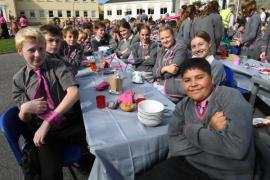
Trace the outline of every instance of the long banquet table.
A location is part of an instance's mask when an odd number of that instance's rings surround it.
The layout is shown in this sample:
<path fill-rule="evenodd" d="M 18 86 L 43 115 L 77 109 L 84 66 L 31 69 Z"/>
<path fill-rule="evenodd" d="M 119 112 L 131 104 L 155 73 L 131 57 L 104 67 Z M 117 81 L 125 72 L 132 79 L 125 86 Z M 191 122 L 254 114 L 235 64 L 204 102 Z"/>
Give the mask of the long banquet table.
<path fill-rule="evenodd" d="M 134 179 L 135 174 L 150 167 L 154 163 L 166 158 L 168 150 L 167 132 L 167 128 L 169 120 L 175 105 L 171 102 L 150 84 L 146 83 L 142 84 L 132 84 L 129 73 L 124 73 L 123 87 L 124 91 L 131 90 L 136 93 L 144 94 L 145 98 L 157 100 L 163 103 L 167 109 L 164 115 L 162 123 L 156 127 L 147 127 L 140 123 L 135 112 L 124 112 L 119 109 L 113 110 L 107 108 L 103 109 L 97 109 L 95 99 L 96 95 L 106 95 L 106 102 L 117 99 L 117 95 L 109 94 L 108 90 L 104 91 L 96 91 L 94 87 L 101 78 L 95 73 L 89 73 L 76 79 L 80 86 L 80 96 L 85 128 L 86 130 L 87 140 L 90 150 L 96 157 L 89 178 L 91 180 L 130 180 Z M 108 76 L 104 76 L 105 80 Z M 81 71 L 88 71 L 85 69 Z"/>
<path fill-rule="evenodd" d="M 245 89 L 249 91 L 251 91 L 253 85 L 251 79 L 252 76 L 257 76 L 270 82 L 270 76 L 266 74 L 263 74 L 258 71 L 259 68 L 270 68 L 270 63 L 262 63 L 262 62 L 251 59 L 247 59 L 246 61 L 238 65 L 233 64 L 233 62 L 229 60 L 222 60 L 223 64 L 231 68 L 234 72 L 234 79 L 236 82 L 238 87 L 240 87 Z M 259 94 L 258 95 L 260 98 L 270 106 L 270 91 L 269 89 L 269 94 L 263 96 Z"/>

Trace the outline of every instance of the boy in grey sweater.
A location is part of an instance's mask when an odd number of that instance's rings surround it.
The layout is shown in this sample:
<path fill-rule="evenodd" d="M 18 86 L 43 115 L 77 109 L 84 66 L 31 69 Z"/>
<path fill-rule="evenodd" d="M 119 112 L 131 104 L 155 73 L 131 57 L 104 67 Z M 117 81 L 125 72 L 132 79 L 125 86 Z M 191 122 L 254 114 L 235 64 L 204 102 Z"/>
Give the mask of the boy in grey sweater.
<path fill-rule="evenodd" d="M 159 164 L 139 179 L 171 180 L 182 179 L 188 180 L 201 179 L 247 180 L 253 179 L 254 160 L 255 158 L 254 149 L 252 119 L 252 108 L 245 100 L 237 90 L 222 86 L 215 87 L 212 82 L 211 72 L 211 68 L 208 62 L 200 59 L 202 58 L 193 58 L 183 63 L 181 71 L 182 81 L 183 88 L 187 96 L 176 105 L 169 127 L 169 159 Z"/>

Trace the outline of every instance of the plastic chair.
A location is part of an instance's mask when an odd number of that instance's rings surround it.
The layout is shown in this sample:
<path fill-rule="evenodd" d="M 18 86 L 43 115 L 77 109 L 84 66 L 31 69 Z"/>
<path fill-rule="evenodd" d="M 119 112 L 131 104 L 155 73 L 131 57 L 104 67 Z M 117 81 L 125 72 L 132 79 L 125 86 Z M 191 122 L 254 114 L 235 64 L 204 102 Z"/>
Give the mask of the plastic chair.
<path fill-rule="evenodd" d="M 245 89 L 238 87 L 237 86 L 235 81 L 234 78 L 233 72 L 231 68 L 225 65 L 224 64 L 224 68 L 226 75 L 226 79 L 224 85 L 230 87 L 235 88 L 242 94 L 249 93 L 249 91 Z"/>
<path fill-rule="evenodd" d="M 18 164 L 22 163 L 21 162 L 22 156 L 22 152 L 19 146 L 18 142 L 21 136 L 27 143 L 28 137 L 29 137 L 26 129 L 26 125 L 20 120 L 18 116 L 19 110 L 17 107 L 12 107 L 8 109 L 1 115 L 0 120 L 0 128 L 8 142 L 9 145 L 15 157 Z M 79 145 L 77 144 L 68 144 L 64 147 L 63 160 L 63 166 L 65 166 L 69 169 L 72 176 L 74 180 L 78 180 L 72 168 L 73 163 L 77 162 L 80 159 L 81 155 L 81 150 Z"/>

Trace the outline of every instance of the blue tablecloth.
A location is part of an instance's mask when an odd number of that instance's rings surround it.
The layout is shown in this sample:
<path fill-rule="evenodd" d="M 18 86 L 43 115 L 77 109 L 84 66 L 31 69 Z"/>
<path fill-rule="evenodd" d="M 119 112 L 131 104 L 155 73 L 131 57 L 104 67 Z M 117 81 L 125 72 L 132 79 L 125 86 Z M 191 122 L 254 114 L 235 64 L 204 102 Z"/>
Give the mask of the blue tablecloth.
<path fill-rule="evenodd" d="M 131 83 L 131 79 L 130 75 L 125 74 L 123 85 L 124 91 L 132 89 L 135 93 L 144 94 L 146 99 L 154 99 L 164 103 L 169 113 L 164 114 L 163 122 L 156 127 L 147 127 L 140 123 L 135 112 L 124 112 L 118 109 L 116 110 L 112 110 L 107 108 L 103 109 L 97 109 L 95 99 L 96 96 L 101 94 L 106 96 L 106 101 L 115 100 L 118 95 L 112 95 L 107 91 L 97 92 L 94 87 L 101 78 L 94 73 L 90 73 L 89 75 L 76 78 L 80 86 L 81 105 L 87 137 L 87 140 L 90 150 L 96 157 L 89 179 L 94 180 L 103 180 L 107 179 L 114 180 L 130 180 L 134 179 L 134 175 L 138 172 L 150 167 L 153 163 L 166 158 L 168 150 L 167 129 L 168 123 L 175 105 L 171 102 L 150 84 L 146 83 L 140 85 Z"/>

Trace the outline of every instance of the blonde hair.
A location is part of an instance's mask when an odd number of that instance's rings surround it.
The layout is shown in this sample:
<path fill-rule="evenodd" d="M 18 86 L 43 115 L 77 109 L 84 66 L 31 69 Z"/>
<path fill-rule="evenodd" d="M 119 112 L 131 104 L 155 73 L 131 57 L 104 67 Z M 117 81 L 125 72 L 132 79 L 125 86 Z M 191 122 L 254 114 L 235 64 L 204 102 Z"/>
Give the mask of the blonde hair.
<path fill-rule="evenodd" d="M 16 48 L 17 50 L 21 50 L 23 46 L 23 43 L 26 41 L 31 41 L 35 40 L 39 42 L 45 43 L 46 42 L 44 37 L 40 31 L 36 29 L 29 27 L 25 27 L 27 28 L 23 28 L 19 30 L 16 34 L 15 38 Z"/>

